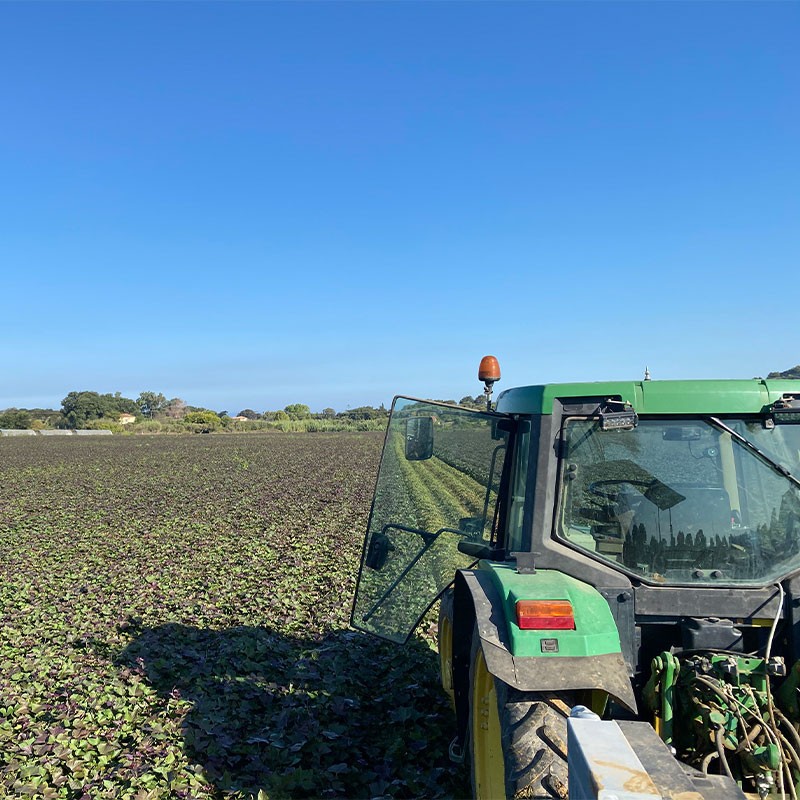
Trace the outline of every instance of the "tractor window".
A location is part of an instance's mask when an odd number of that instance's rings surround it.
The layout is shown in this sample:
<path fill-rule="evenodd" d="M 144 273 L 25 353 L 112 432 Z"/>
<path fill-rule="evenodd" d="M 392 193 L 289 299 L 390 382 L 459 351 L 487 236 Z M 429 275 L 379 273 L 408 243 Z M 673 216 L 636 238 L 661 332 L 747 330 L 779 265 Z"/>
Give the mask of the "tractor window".
<path fill-rule="evenodd" d="M 732 427 L 740 434 L 796 475 L 800 474 L 800 424 L 781 424 L 766 428 L 762 419 L 746 421 L 737 421 Z"/>
<path fill-rule="evenodd" d="M 469 567 L 477 558 L 460 550 L 459 545 L 476 548 L 490 543 L 508 435 L 509 420 L 502 416 L 404 398 L 396 398 L 389 423 L 369 522 L 352 619 L 353 626 L 395 641 L 404 641 L 439 594 L 452 582 L 457 569 Z"/>
<path fill-rule="evenodd" d="M 505 547 L 510 552 L 524 550 L 523 531 L 525 494 L 528 481 L 528 469 L 530 445 L 530 423 L 521 426 L 514 449 L 515 456 L 510 488 L 508 521 Z"/>
<path fill-rule="evenodd" d="M 656 583 L 765 583 L 800 567 L 800 494 L 795 485 L 723 430 L 704 420 L 640 420 L 637 428 L 625 431 L 602 431 L 595 420 L 572 419 L 565 422 L 566 455 L 561 464 L 561 492 L 558 533 L 572 545 Z M 744 420 L 725 420 L 736 431 L 747 427 Z"/>

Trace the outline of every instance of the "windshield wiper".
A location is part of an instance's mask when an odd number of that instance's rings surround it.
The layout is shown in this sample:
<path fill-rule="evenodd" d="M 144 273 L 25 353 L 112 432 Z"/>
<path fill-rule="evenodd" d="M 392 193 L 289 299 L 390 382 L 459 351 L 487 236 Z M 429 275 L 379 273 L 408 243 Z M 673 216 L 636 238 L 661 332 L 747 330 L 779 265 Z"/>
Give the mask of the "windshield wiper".
<path fill-rule="evenodd" d="M 717 427 L 728 433 L 731 437 L 743 445 L 754 453 L 764 462 L 800 489 L 800 480 L 791 473 L 788 469 L 765 453 L 748 439 L 725 424 L 719 419 L 715 417 L 709 417 L 709 420 Z"/>

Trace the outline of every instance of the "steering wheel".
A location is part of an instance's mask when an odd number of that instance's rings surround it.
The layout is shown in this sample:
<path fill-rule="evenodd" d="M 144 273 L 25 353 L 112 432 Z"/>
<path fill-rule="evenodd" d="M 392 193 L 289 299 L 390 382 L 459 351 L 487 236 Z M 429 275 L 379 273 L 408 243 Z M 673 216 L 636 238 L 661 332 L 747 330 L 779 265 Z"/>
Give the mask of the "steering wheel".
<path fill-rule="evenodd" d="M 590 483 L 587 488 L 590 493 L 603 498 L 611 500 L 616 500 L 619 494 L 619 490 L 615 491 L 606 491 L 604 487 L 616 486 L 622 484 L 650 488 L 652 484 L 650 481 L 631 479 L 602 479 Z"/>

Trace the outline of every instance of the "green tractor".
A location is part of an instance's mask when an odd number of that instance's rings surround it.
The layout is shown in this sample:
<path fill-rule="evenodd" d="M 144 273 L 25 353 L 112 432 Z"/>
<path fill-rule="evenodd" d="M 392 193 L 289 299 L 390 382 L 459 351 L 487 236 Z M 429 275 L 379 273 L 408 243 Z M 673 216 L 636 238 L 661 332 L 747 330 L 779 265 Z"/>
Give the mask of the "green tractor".
<path fill-rule="evenodd" d="M 450 757 L 468 763 L 475 798 L 566 798 L 569 792 L 567 720 L 579 710 L 620 725 L 641 724 L 695 781 L 686 797 L 777 797 L 798 799 L 800 786 L 800 385 L 789 380 L 657 381 L 557 384 L 504 390 L 492 408 L 491 389 L 500 376 L 496 358 L 485 357 L 478 376 L 486 383 L 486 411 L 403 397 L 394 399 L 369 521 L 352 618 L 353 627 L 402 644 L 439 598 L 441 683 L 452 699 L 456 722 Z"/>

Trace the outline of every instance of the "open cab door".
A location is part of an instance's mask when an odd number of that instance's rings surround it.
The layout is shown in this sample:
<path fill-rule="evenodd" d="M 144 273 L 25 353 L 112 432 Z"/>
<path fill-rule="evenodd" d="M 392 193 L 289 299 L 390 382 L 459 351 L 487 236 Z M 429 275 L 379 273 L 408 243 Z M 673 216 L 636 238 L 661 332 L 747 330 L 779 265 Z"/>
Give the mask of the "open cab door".
<path fill-rule="evenodd" d="M 393 402 L 363 552 L 351 622 L 353 627 L 396 642 L 405 642 L 432 603 L 453 580 L 455 572 L 490 554 L 494 543 L 492 535 L 508 438 L 512 425 L 511 419 L 501 414 L 475 411 L 398 396 Z"/>

